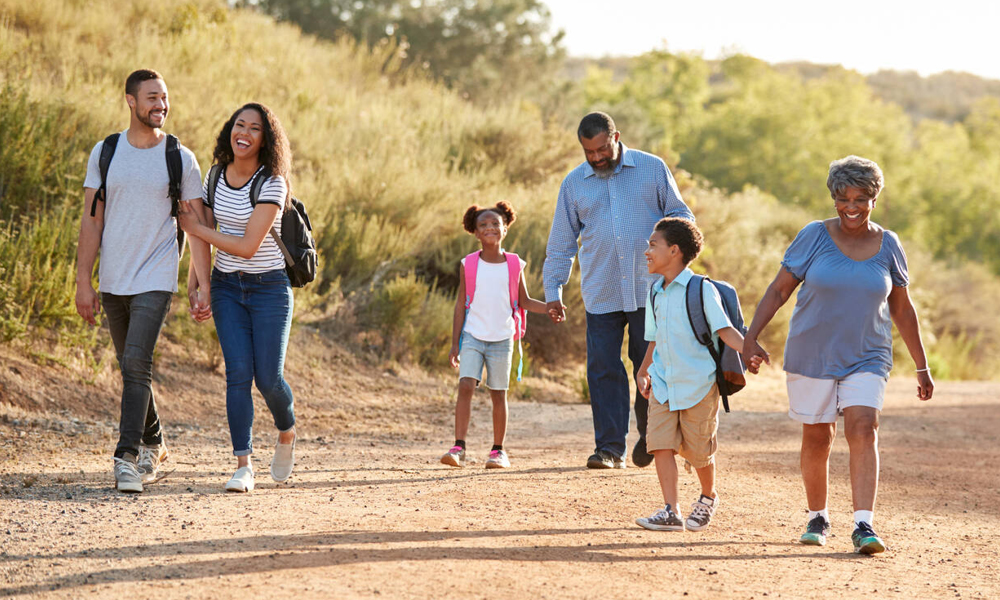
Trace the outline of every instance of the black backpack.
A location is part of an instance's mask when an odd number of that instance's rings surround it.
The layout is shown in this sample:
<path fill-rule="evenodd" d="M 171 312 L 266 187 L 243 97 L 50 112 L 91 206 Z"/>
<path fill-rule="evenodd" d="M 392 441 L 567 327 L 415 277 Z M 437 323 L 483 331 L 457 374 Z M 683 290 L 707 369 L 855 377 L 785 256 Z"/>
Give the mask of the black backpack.
<path fill-rule="evenodd" d="M 270 230 L 270 234 L 283 254 L 286 264 L 285 270 L 293 287 L 302 287 L 314 280 L 317 272 L 318 258 L 310 220 L 302 202 L 293 197 L 291 201 L 292 207 L 286 211 L 282 206 L 281 222 L 282 226 L 281 236 L 277 235 L 273 226 Z M 213 209 L 216 189 L 223 173 L 223 165 L 215 164 L 210 168 L 207 190 L 209 207 Z M 251 206 L 255 207 L 262 187 L 270 176 L 270 172 L 265 168 L 258 172 L 252 181 L 249 195 Z"/>
<path fill-rule="evenodd" d="M 176 218 L 181 194 L 181 182 L 183 174 L 183 166 L 178 139 L 174 136 L 168 133 L 166 144 L 166 160 L 169 178 L 168 195 L 171 201 L 171 216 Z M 97 201 L 106 201 L 106 184 L 109 168 L 115 152 L 121 133 L 114 133 L 105 138 L 102 146 L 99 165 L 101 184 L 94 196 L 90 213 L 91 217 L 96 217 Z M 185 240 L 185 234 L 178 224 L 177 229 L 178 255 L 183 256 Z"/>
<path fill-rule="evenodd" d="M 746 386 L 745 366 L 739 353 L 728 346 L 720 339 L 717 348 L 712 342 L 712 334 L 705 314 L 703 294 L 703 281 L 707 279 L 718 291 L 725 311 L 733 327 L 745 335 L 747 330 L 742 313 L 737 292 L 733 286 L 725 282 L 713 280 L 702 275 L 693 275 L 686 286 L 686 306 L 690 324 L 697 340 L 708 349 L 716 365 L 716 380 L 725 412 L 730 412 L 728 397 L 740 391 Z M 655 311 L 655 294 L 651 294 L 651 309 Z"/>

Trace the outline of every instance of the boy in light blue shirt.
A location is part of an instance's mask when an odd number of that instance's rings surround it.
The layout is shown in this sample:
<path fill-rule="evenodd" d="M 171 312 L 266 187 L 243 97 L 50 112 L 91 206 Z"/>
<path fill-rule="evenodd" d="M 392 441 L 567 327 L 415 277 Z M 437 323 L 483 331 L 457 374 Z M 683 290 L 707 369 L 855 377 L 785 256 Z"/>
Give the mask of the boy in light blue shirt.
<path fill-rule="evenodd" d="M 646 254 L 648 272 L 664 277 L 652 285 L 646 305 L 645 339 L 650 343 L 637 377 L 641 393 L 650 400 L 647 430 L 647 449 L 654 457 L 665 506 L 649 517 L 636 519 L 637 524 L 648 529 L 669 531 L 702 530 L 707 527 L 720 501 L 716 492 L 714 455 L 717 450 L 718 411 L 720 399 L 715 377 L 716 365 L 708 349 L 696 340 L 687 312 L 686 287 L 694 274 L 687 266 L 697 257 L 703 246 L 703 234 L 693 222 L 677 218 L 664 218 L 657 223 L 649 239 Z M 743 336 L 729 321 L 715 286 L 705 279 L 703 286 L 704 310 L 715 345 L 720 340 L 738 351 L 742 350 Z M 695 502 L 685 524 L 677 508 L 678 476 L 675 454 L 682 456 L 696 469 L 701 485 L 701 496 Z M 747 368 L 755 373 L 759 367 L 759 360 Z"/>

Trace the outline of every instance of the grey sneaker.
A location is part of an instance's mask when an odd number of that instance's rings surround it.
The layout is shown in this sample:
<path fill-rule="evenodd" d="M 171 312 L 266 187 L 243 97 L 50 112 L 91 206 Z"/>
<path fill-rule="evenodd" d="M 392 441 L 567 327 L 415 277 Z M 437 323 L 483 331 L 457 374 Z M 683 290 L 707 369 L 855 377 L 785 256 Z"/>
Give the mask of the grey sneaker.
<path fill-rule="evenodd" d="M 714 499 L 702 494 L 697 502 L 692 504 L 692 509 L 686 521 L 686 528 L 690 531 L 700 531 L 707 528 L 718 505 L 719 501 L 718 496 Z"/>
<path fill-rule="evenodd" d="M 509 468 L 510 464 L 509 459 L 504 449 L 500 449 L 498 450 L 492 450 L 485 464 L 485 468 L 489 469 L 502 468 Z"/>
<path fill-rule="evenodd" d="M 441 457 L 440 462 L 443 464 L 456 467 L 464 467 L 466 460 L 466 451 L 460 446 L 456 445 L 449 449 L 450 450 Z"/>
<path fill-rule="evenodd" d="M 143 483 L 149 483 L 155 480 L 160 464 L 166 460 L 169 455 L 165 442 L 161 442 L 161 444 L 149 446 L 144 444 L 140 445 L 137 466 Z"/>
<path fill-rule="evenodd" d="M 685 527 L 680 517 L 675 513 L 670 505 L 667 505 L 649 517 L 635 519 L 637 524 L 647 529 L 662 531 L 683 531 Z"/>
<path fill-rule="evenodd" d="M 124 493 L 141 493 L 143 490 L 142 480 L 134 459 L 129 453 L 126 458 L 114 457 L 114 474 L 117 490 Z"/>

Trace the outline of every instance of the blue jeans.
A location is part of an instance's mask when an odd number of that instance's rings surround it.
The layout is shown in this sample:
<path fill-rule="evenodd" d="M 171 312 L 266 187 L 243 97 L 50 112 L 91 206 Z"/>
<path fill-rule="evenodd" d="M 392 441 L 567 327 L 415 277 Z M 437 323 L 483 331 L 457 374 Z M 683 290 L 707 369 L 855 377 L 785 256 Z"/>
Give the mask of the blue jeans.
<path fill-rule="evenodd" d="M 586 313 L 587 375 L 594 424 L 596 450 L 602 450 L 621 458 L 625 457 L 630 405 L 628 377 L 621 356 L 625 327 L 629 332 L 628 356 L 633 364 L 633 376 L 637 373 L 645 356 L 648 343 L 644 340 L 645 308 L 630 312 L 615 312 L 603 314 Z M 648 413 L 648 401 L 635 389 L 635 408 L 638 431 L 641 439 L 645 436 Z"/>
<path fill-rule="evenodd" d="M 255 412 L 250 388 L 253 381 L 265 400 L 278 431 L 288 431 L 295 425 L 293 393 L 283 377 L 283 366 L 292 318 L 294 301 L 288 277 L 283 269 L 254 274 L 241 272 L 224 273 L 214 268 L 212 273 L 211 302 L 217 333 L 225 361 L 227 385 L 226 400 L 227 416 L 235 456 L 252 455 L 252 426 Z"/>
<path fill-rule="evenodd" d="M 149 445 L 159 445 L 162 441 L 161 427 L 151 385 L 153 357 L 156 343 L 172 301 L 172 293 L 167 291 L 152 291 L 133 295 L 122 296 L 102 292 L 102 303 L 107 319 L 121 373 L 123 384 L 119 430 L 119 439 L 114 456 L 120 458 L 127 454 L 138 457 L 140 442 Z"/>

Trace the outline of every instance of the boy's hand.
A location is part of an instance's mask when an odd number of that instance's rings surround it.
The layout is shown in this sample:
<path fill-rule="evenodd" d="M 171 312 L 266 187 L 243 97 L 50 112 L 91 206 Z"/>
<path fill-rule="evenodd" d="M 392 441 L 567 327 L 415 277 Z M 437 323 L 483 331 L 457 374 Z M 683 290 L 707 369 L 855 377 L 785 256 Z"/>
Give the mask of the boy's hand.
<path fill-rule="evenodd" d="M 636 381 L 640 392 L 644 398 L 649 399 L 651 391 L 651 380 L 647 368 L 643 368 L 638 373 L 636 377 Z"/>
<path fill-rule="evenodd" d="M 86 322 L 92 326 L 96 326 L 99 324 L 97 320 L 101 307 L 98 295 L 89 281 L 83 284 L 78 284 L 75 296 L 76 309 L 78 313 Z"/>
<path fill-rule="evenodd" d="M 449 364 L 454 368 L 458 368 L 460 360 L 459 357 L 459 349 L 457 345 L 453 345 L 450 350 L 449 355 Z"/>
<path fill-rule="evenodd" d="M 743 350 L 741 354 L 745 365 L 750 372 L 754 374 L 758 373 L 762 363 L 770 364 L 769 355 L 755 339 L 751 338 L 745 338 L 744 343 Z"/>

